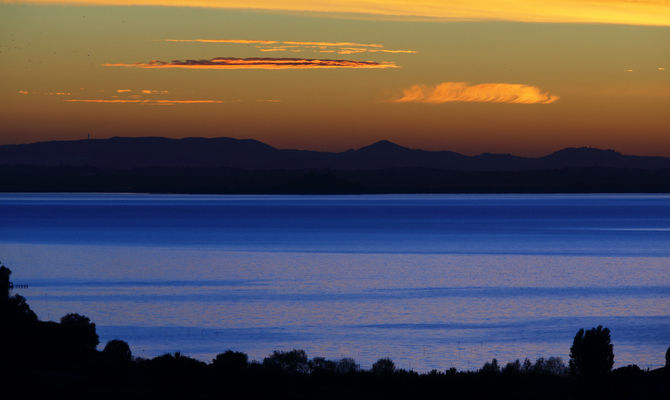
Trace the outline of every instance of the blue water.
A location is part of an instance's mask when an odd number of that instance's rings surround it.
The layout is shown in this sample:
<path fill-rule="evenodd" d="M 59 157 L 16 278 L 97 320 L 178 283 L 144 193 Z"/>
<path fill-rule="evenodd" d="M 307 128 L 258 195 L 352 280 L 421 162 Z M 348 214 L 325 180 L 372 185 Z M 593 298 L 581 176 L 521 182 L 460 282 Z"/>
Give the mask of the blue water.
<path fill-rule="evenodd" d="M 575 331 L 601 324 L 611 328 L 617 366 L 635 363 L 645 368 L 661 367 L 670 339 L 670 195 L 404 195 L 382 196 L 207 196 L 92 194 L 0 194 L 0 259 L 14 271 L 13 281 L 31 286 L 18 290 L 42 319 L 56 320 L 69 311 L 83 313 L 96 322 L 102 343 L 115 337 L 128 341 L 135 355 L 148 357 L 177 350 L 207 361 L 228 348 L 245 352 L 258 361 L 275 349 L 304 348 L 310 356 L 353 357 L 365 367 L 382 357 L 390 357 L 401 367 L 422 370 L 450 368 L 473 369 L 494 357 L 503 362 L 526 357 L 567 356 Z"/>

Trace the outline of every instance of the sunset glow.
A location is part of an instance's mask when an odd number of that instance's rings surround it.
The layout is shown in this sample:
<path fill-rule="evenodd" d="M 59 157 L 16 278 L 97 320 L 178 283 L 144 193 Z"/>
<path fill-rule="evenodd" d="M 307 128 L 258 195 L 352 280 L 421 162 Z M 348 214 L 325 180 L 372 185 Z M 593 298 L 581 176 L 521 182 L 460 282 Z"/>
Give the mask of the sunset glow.
<path fill-rule="evenodd" d="M 136 5 L 196 7 L 265 10 L 345 14 L 360 14 L 373 16 L 414 17 L 443 20 L 499 20 L 529 22 L 576 23 L 597 23 L 670 26 L 670 4 L 665 0 L 485 0 L 383 0 L 342 0 L 335 2 L 327 0 L 290 0 L 284 1 L 262 0 L 2 0 L 3 2 L 18 3 L 95 5 Z"/>
<path fill-rule="evenodd" d="M 540 156 L 561 148 L 586 146 L 616 150 L 626 154 L 670 156 L 670 73 L 670 2 L 663 0 L 632 1 L 620 0 L 416 0 L 271 1 L 267 0 L 60 0 L 0 0 L 0 71 L 3 77 L 0 93 L 0 145 L 87 137 L 138 136 L 252 138 L 279 148 L 343 151 L 386 139 L 411 148 L 456 151 L 470 156 L 485 152 Z"/>

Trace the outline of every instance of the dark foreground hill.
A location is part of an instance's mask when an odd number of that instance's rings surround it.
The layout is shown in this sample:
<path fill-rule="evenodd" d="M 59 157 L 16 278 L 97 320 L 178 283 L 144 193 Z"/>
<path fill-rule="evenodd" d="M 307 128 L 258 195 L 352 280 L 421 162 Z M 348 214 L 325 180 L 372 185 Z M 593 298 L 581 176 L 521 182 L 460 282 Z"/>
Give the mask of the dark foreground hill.
<path fill-rule="evenodd" d="M 670 192 L 670 158 L 623 155 L 615 151 L 589 148 L 567 148 L 539 158 L 486 153 L 476 156 L 468 156 L 453 152 L 411 149 L 386 141 L 381 141 L 362 148 L 338 153 L 279 149 L 251 139 L 242 140 L 230 138 L 196 138 L 174 139 L 153 137 L 135 138 L 115 138 L 100 140 L 59 141 L 0 146 L 0 191 L 147 192 L 200 193 L 367 193 L 550 192 Z"/>
<path fill-rule="evenodd" d="M 58 322 L 40 321 L 21 295 L 11 295 L 10 270 L 0 265 L 0 382 L 3 398 L 14 399 L 234 399 L 362 399 L 518 399 L 597 399 L 616 400 L 667 399 L 670 395 L 670 348 L 666 354 L 666 366 L 650 371 L 631 365 L 612 370 L 614 355 L 609 330 L 600 326 L 589 330 L 579 330 L 570 349 L 569 367 L 558 357 L 540 358 L 535 362 L 518 360 L 500 366 L 495 358 L 477 371 L 437 370 L 421 374 L 411 370 L 398 369 L 389 358 L 378 359 L 369 370 L 363 369 L 351 358 L 333 360 L 317 357 L 309 359 L 303 350 L 276 351 L 260 362 L 249 360 L 246 354 L 229 350 L 219 354 L 209 364 L 178 353 L 166 354 L 149 359 L 133 357 L 129 344 L 119 339 L 109 340 L 101 352 L 95 324 L 81 314 L 66 314 Z"/>

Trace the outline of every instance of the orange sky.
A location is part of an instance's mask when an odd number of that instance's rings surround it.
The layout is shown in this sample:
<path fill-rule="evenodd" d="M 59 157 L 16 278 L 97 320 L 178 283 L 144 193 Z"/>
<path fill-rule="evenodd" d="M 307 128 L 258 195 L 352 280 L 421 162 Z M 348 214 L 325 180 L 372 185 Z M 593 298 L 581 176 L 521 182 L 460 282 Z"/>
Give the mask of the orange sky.
<path fill-rule="evenodd" d="M 390 1 L 361 0 L 327 1 L 250 1 L 200 0 L 193 2 L 142 0 L 147 7 L 125 7 L 125 0 L 0 1 L 0 73 L 5 78 L 0 84 L 0 143 L 21 143 L 44 140 L 118 136 L 213 136 L 252 137 L 279 147 L 343 150 L 386 138 L 411 147 L 452 150 L 470 154 L 495 151 L 537 156 L 569 145 L 613 148 L 626 153 L 670 155 L 670 5 L 669 1 L 578 0 Z M 188 3 L 196 7 L 171 7 Z"/>

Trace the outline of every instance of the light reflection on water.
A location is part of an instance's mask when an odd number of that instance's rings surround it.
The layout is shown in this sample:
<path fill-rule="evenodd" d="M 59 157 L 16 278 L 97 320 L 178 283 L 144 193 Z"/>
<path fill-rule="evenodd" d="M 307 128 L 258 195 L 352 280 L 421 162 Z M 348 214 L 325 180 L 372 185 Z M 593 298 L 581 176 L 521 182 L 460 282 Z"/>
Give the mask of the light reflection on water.
<path fill-rule="evenodd" d="M 102 342 L 118 337 L 129 342 L 135 354 L 148 357 L 174 350 L 206 360 L 231 347 L 259 360 L 275 349 L 304 348 L 310 356 L 353 357 L 365 367 L 381 357 L 390 357 L 402 367 L 418 369 L 477 368 L 495 356 L 501 362 L 527 357 L 567 356 L 575 331 L 601 324 L 613 330 L 616 366 L 632 363 L 651 368 L 662 365 L 670 334 L 670 196 L 368 196 L 343 198 L 90 195 L 1 195 L 0 200 L 0 257 L 14 271 L 13 280 L 31 287 L 20 291 L 42 319 L 56 319 L 68 312 L 81 312 L 97 323 Z"/>

